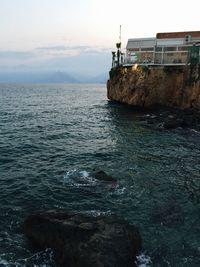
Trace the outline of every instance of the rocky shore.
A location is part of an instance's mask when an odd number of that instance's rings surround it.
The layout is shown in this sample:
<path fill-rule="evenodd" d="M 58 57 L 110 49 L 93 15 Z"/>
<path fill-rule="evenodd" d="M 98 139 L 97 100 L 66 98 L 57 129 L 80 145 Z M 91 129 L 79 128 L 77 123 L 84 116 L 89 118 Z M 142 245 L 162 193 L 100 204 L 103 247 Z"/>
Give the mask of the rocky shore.
<path fill-rule="evenodd" d="M 139 119 L 147 125 L 161 129 L 167 129 L 167 130 L 179 128 L 188 128 L 200 131 L 200 111 L 196 109 L 188 109 L 184 110 L 162 107 L 156 107 L 152 108 L 143 110 L 143 114 Z"/>
<path fill-rule="evenodd" d="M 50 248 L 53 249 L 57 266 L 70 267 L 89 267 L 93 266 L 98 267 L 125 267 L 134 267 L 136 258 L 141 249 L 141 238 L 138 229 L 123 219 L 113 215 L 107 216 L 99 216 L 95 217 L 78 214 L 71 214 L 63 212 L 48 211 L 50 212 L 39 213 L 31 215 L 24 221 L 24 232 L 28 240 L 32 247 L 40 249 Z"/>

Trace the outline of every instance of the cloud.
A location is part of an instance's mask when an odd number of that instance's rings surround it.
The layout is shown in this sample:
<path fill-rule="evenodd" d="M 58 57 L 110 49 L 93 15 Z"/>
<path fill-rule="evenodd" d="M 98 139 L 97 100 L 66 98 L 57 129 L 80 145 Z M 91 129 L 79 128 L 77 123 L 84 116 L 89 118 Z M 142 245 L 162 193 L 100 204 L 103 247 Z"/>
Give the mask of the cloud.
<path fill-rule="evenodd" d="M 0 59 L 19 60 L 24 60 L 33 58 L 35 56 L 33 52 L 19 51 L 0 51 Z"/>
<path fill-rule="evenodd" d="M 78 56 L 82 53 L 84 53 L 91 48 L 88 46 L 65 46 L 61 45 L 59 46 L 55 46 L 39 47 L 35 49 L 36 53 L 39 53 L 40 55 L 44 55 L 53 57 L 58 56 L 62 57 L 71 56 Z"/>
<path fill-rule="evenodd" d="M 59 51 L 74 50 L 85 50 L 91 48 L 88 46 L 50 46 L 46 47 L 40 47 L 36 48 L 36 50 L 49 51 Z"/>
<path fill-rule="evenodd" d="M 61 46 L 54 46 L 40 47 L 36 48 L 31 51 L 0 51 L 0 70 L 11 70 L 15 69 L 26 70 L 30 69 L 39 70 L 56 70 L 69 71 L 77 72 L 89 75 L 96 75 L 109 69 L 111 59 L 110 52 L 112 50 L 99 47 L 85 46 Z"/>
<path fill-rule="evenodd" d="M 90 55 L 105 53 L 109 52 L 113 49 L 109 48 L 107 48 L 87 46 L 50 46 L 46 47 L 39 47 L 35 49 L 41 53 L 52 55 L 69 56 L 78 56 L 81 54 L 92 54 Z"/>
<path fill-rule="evenodd" d="M 36 48 L 36 51 L 40 53 L 40 54 L 52 56 L 58 56 L 62 57 L 67 56 L 78 56 L 83 53 L 85 53 L 87 50 L 92 49 L 88 46 L 50 46 L 46 47 L 42 47 Z"/>
<path fill-rule="evenodd" d="M 108 53 L 111 53 L 112 49 L 110 48 L 95 47 L 91 47 L 83 52 L 86 54 L 92 55 L 96 55 Z"/>
<path fill-rule="evenodd" d="M 85 46 L 67 46 L 59 45 L 61 46 L 56 46 L 38 47 L 31 51 L 0 51 L 0 57 L 1 65 L 9 65 L 9 66 L 22 64 L 29 65 L 41 62 L 46 62 L 53 59 L 57 60 L 57 58 L 59 62 L 63 60 L 61 59 L 72 58 L 72 60 L 75 60 L 75 58 L 85 57 L 86 58 L 103 56 L 112 50 L 99 47 Z"/>

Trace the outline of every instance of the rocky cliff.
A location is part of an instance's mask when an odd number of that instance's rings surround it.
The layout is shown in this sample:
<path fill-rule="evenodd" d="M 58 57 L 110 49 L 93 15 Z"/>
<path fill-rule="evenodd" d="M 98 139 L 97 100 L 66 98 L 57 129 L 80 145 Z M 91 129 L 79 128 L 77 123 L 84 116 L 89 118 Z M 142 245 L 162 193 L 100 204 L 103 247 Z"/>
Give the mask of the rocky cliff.
<path fill-rule="evenodd" d="M 107 83 L 107 95 L 110 100 L 118 101 L 121 102 L 136 106 L 145 107 L 149 107 L 157 104 L 160 105 L 170 107 L 175 107 L 183 109 L 191 108 L 192 107 L 200 110 L 200 65 L 184 66 L 138 66 L 136 65 L 128 67 L 121 67 L 110 70 L 110 78 Z"/>

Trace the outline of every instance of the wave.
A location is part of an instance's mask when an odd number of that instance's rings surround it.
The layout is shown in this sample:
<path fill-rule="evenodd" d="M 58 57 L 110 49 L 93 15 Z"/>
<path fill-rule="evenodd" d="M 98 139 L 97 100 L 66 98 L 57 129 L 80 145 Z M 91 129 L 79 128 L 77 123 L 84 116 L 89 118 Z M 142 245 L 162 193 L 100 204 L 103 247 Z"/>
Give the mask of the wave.
<path fill-rule="evenodd" d="M 54 259 L 54 255 L 52 250 L 50 249 L 46 249 L 46 250 L 38 252 L 29 257 L 23 259 L 19 259 L 15 261 L 11 259 L 10 260 L 4 259 L 5 255 L 6 254 L 0 255 L 0 266 L 3 267 L 31 267 L 29 266 L 38 267 L 56 267 Z"/>
<path fill-rule="evenodd" d="M 151 267 L 153 266 L 152 263 L 150 256 L 147 255 L 143 253 L 141 254 L 138 256 L 137 255 L 136 265 L 139 267 Z"/>
<path fill-rule="evenodd" d="M 82 187 L 95 186 L 97 184 L 97 180 L 92 177 L 89 172 L 88 172 L 84 170 L 80 171 L 76 169 L 74 169 L 66 172 L 63 179 L 64 185 L 66 185 L 74 187 Z"/>

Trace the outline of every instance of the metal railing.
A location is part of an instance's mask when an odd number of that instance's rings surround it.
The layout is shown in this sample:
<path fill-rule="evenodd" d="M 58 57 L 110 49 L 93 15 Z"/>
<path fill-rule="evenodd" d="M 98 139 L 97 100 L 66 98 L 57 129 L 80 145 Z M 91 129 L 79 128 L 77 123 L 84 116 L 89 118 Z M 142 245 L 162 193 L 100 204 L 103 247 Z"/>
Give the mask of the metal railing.
<path fill-rule="evenodd" d="M 134 54 L 130 55 L 131 54 L 126 54 L 126 56 L 124 58 L 123 64 L 146 64 L 165 65 L 171 64 L 176 65 L 184 65 L 188 63 L 188 51 L 183 51 L 185 50 L 181 51 L 164 51 L 156 52 L 158 51 L 146 52 L 140 51 Z"/>

